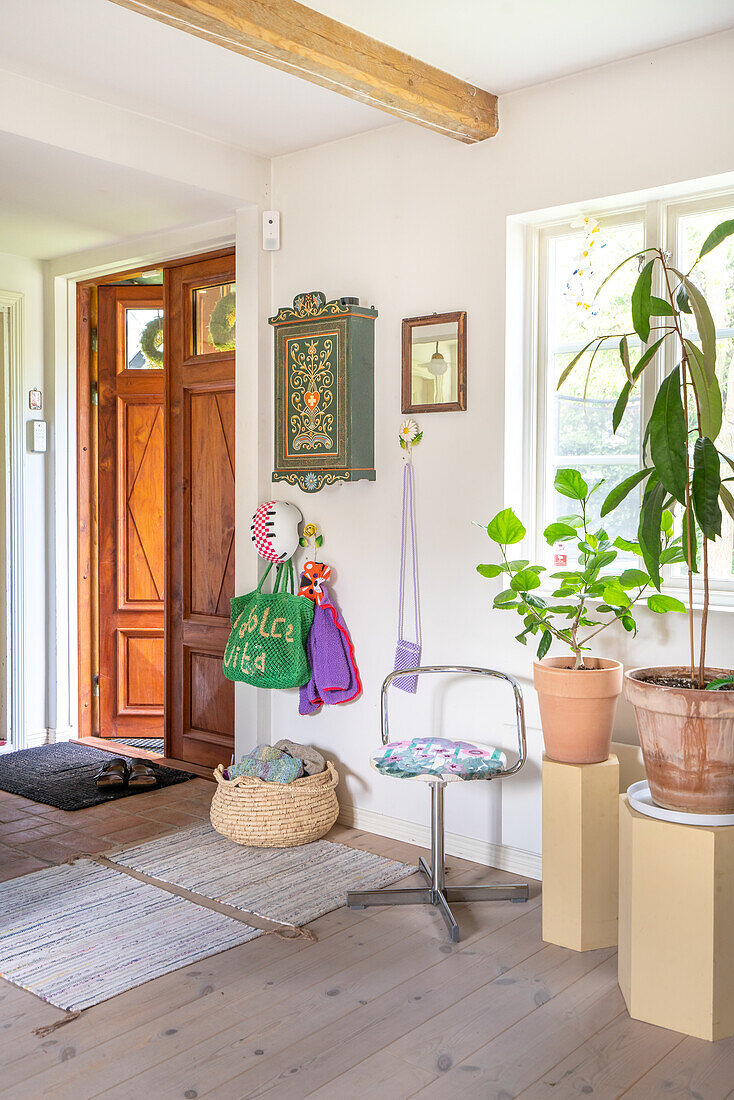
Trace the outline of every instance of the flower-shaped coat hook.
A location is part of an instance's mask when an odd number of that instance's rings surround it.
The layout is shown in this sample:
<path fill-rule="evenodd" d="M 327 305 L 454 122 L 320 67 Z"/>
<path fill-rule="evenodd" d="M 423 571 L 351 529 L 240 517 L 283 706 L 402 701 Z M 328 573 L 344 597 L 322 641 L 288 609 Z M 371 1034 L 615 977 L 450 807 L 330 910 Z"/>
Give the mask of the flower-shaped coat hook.
<path fill-rule="evenodd" d="M 323 545 L 323 537 L 319 526 L 313 522 L 309 522 L 304 525 L 302 535 L 299 540 L 300 547 L 306 548 L 311 544 L 315 550 Z"/>
<path fill-rule="evenodd" d="M 410 459 L 413 447 L 421 442 L 423 434 L 415 420 L 408 418 L 403 421 L 401 425 L 398 438 L 402 449 L 408 452 L 408 458 Z"/>

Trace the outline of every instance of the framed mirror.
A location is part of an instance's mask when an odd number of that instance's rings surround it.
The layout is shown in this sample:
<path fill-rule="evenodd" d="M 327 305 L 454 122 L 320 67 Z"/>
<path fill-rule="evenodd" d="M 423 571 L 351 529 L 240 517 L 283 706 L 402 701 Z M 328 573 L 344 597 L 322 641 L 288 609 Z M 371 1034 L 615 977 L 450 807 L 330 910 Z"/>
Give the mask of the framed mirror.
<path fill-rule="evenodd" d="M 406 318 L 402 323 L 402 411 L 419 413 L 466 410 L 466 311 Z"/>

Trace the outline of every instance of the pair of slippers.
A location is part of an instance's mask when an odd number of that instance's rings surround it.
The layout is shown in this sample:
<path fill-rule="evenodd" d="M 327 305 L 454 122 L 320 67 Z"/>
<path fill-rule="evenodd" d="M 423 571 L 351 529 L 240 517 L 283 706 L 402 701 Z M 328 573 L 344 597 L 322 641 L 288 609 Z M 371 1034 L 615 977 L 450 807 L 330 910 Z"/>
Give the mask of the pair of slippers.
<path fill-rule="evenodd" d="M 124 787 L 134 791 L 148 789 L 157 786 L 158 780 L 152 769 L 143 760 L 126 760 L 122 758 L 113 758 L 105 763 L 96 775 L 94 779 L 99 790 L 118 790 Z"/>

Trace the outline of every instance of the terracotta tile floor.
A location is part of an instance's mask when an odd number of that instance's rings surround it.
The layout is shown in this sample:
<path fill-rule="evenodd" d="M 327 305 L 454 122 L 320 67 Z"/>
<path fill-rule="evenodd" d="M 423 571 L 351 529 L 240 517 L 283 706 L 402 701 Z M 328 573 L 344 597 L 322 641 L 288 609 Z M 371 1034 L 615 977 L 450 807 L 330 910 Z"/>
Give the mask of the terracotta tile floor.
<path fill-rule="evenodd" d="M 214 789 L 213 783 L 203 778 L 197 778 L 185 783 L 73 812 L 62 811 L 0 790 L 0 881 L 29 873 L 50 865 L 61 863 L 77 855 L 98 853 L 139 842 L 207 820 Z"/>

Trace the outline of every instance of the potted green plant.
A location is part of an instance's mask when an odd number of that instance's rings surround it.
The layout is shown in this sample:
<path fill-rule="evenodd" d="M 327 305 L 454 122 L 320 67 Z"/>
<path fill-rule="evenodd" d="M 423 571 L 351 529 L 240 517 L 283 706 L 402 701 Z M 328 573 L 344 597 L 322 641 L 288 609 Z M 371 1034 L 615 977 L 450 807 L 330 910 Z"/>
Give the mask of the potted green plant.
<path fill-rule="evenodd" d="M 538 638 L 537 659 L 534 663 L 534 683 L 538 693 L 546 755 L 555 760 L 570 763 L 593 763 L 608 759 L 617 700 L 622 690 L 623 670 L 620 661 L 588 655 L 590 641 L 616 622 L 629 632 L 636 632 L 634 606 L 652 588 L 651 576 L 642 568 L 632 567 L 610 573 L 620 548 L 628 550 L 634 545 L 618 538 L 613 544 L 603 527 L 592 531 L 590 501 L 604 480 L 590 486 L 576 469 L 559 469 L 554 480 L 557 492 L 575 502 L 576 510 L 549 525 L 543 533 L 549 544 L 573 542 L 578 553 L 578 563 L 549 575 L 551 592 L 540 595 L 544 565 L 531 565 L 529 560 L 511 558 L 508 549 L 524 540 L 526 529 L 510 507 L 502 510 L 487 524 L 487 536 L 501 549 L 501 563 L 479 565 L 476 570 L 486 578 L 502 577 L 508 585 L 494 597 L 494 608 L 515 611 L 524 623 L 517 640 L 526 646 L 529 635 Z M 672 513 L 661 518 L 663 560 L 682 561 L 681 539 L 674 536 Z M 655 613 L 686 612 L 683 602 L 654 591 L 647 598 L 647 606 Z M 570 650 L 570 655 L 546 657 L 554 639 Z"/>
<path fill-rule="evenodd" d="M 688 583 L 689 657 L 687 664 L 632 669 L 625 677 L 626 693 L 634 708 L 652 798 L 663 807 L 702 813 L 734 813 L 734 669 L 711 667 L 706 662 L 710 599 L 709 547 L 722 531 L 722 507 L 734 519 L 734 499 L 726 483 L 734 480 L 734 460 L 716 447 L 723 421 L 722 389 L 716 371 L 716 330 L 707 301 L 691 276 L 698 262 L 734 232 L 734 220 L 722 223 L 708 235 L 692 268 L 685 274 L 671 265 L 669 255 L 657 247 L 645 249 L 622 262 L 637 260 L 641 269 L 631 296 L 632 329 L 646 347 L 635 366 L 630 363 L 629 333 L 595 338 L 565 369 L 558 387 L 590 348 L 592 356 L 610 339 L 617 340 L 627 377 L 613 412 L 613 429 L 618 430 L 630 395 L 646 370 L 654 368 L 663 349 L 672 342 L 678 362 L 659 387 L 646 430 L 642 468 L 613 489 L 602 508 L 602 514 L 616 507 L 631 491 L 642 489 L 638 541 L 644 565 L 656 589 L 662 588 L 661 567 L 665 563 L 663 515 L 673 508 L 680 517 Z M 702 605 L 696 650 L 693 577 L 699 572 L 702 582 Z M 693 317 L 699 340 L 689 338 L 683 313 Z M 662 288 L 662 298 L 653 294 L 653 287 Z"/>

